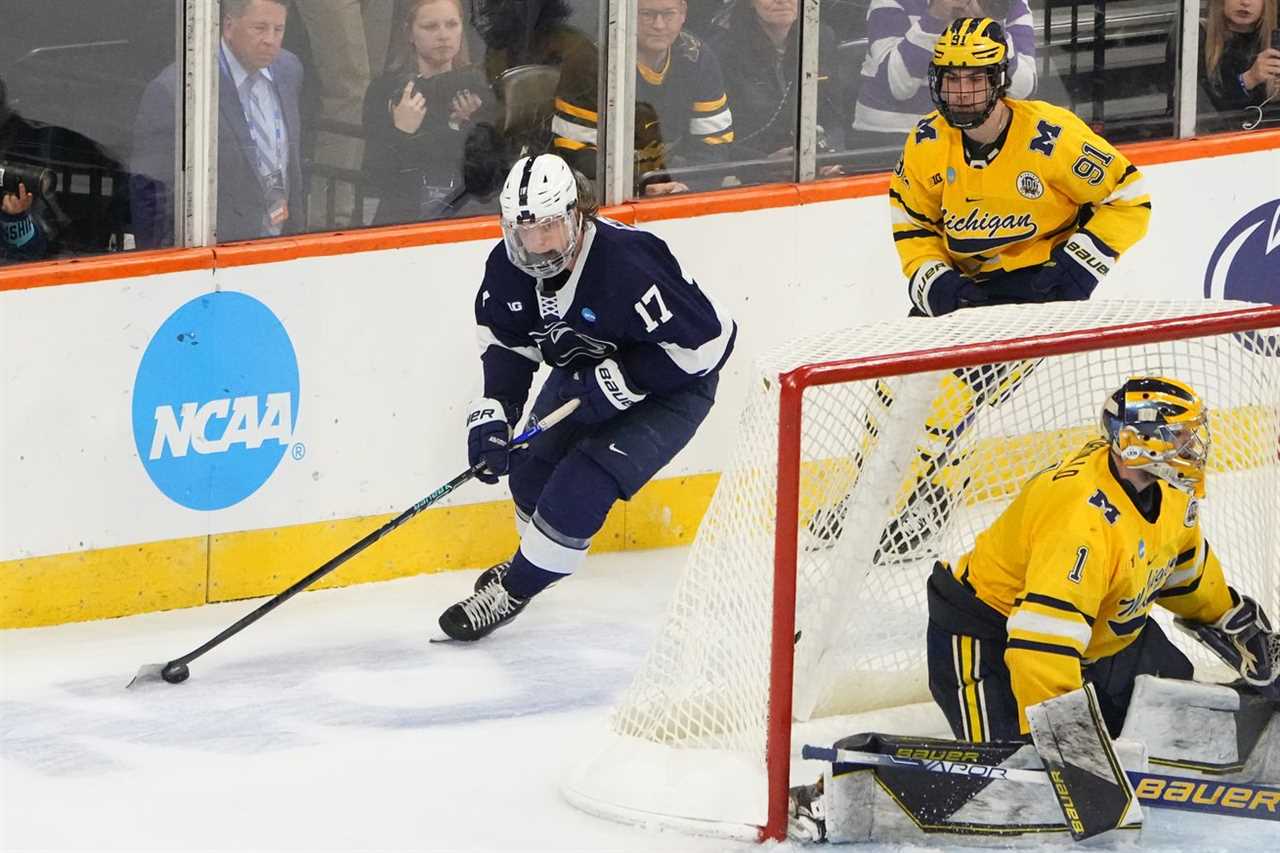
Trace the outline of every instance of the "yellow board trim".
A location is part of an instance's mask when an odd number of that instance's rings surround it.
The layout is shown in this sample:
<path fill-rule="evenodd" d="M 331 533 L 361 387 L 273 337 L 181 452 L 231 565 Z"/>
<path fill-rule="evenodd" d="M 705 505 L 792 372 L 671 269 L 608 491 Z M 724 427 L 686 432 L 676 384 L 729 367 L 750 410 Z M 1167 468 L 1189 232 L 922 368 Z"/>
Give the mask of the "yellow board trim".
<path fill-rule="evenodd" d="M 387 514 L 101 549 L 0 562 L 0 628 L 34 627 L 123 616 L 276 594 L 394 516 Z M 429 509 L 322 580 L 315 588 L 330 588 L 420 574 L 487 566 L 511 556 L 517 543 L 510 501 L 500 501 Z M 649 482 L 630 502 L 617 503 L 591 545 L 593 552 L 635 550 L 691 544 L 720 477 L 714 472 Z"/>

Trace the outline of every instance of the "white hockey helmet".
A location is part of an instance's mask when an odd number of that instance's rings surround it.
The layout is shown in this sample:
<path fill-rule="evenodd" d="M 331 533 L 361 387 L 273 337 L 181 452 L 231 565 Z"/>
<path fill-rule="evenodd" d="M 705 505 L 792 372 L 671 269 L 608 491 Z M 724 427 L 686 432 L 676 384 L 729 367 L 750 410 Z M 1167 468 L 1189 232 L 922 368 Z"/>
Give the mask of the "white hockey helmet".
<path fill-rule="evenodd" d="M 578 199 L 575 173 L 565 160 L 553 153 L 519 159 L 509 172 L 500 194 L 501 222 L 507 256 L 517 268 L 536 278 L 547 278 L 562 272 L 574 257 L 579 239 L 581 220 L 577 207 Z"/>

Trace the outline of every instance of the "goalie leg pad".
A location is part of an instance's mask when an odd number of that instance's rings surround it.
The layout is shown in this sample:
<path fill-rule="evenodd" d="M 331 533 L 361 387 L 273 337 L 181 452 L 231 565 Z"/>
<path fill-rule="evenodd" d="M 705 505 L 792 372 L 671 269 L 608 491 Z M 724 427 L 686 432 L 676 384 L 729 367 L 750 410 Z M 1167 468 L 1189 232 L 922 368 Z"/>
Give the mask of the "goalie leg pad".
<path fill-rule="evenodd" d="M 1118 758 L 1099 709 L 1093 686 L 1087 683 L 1084 687 L 1031 706 L 1026 711 L 1034 743 L 1053 784 L 1053 789 L 1072 838 L 1082 840 L 1115 828 L 1141 826 L 1142 815 L 1134 790 Z"/>

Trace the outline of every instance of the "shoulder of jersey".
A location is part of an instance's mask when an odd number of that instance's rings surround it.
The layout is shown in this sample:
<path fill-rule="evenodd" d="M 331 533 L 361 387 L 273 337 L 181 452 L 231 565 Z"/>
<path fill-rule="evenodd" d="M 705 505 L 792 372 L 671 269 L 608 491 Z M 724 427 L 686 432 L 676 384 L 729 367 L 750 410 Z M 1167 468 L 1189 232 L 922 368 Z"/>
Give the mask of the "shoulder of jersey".
<path fill-rule="evenodd" d="M 1106 444 L 1100 444 L 1091 451 L 1088 460 L 1082 464 L 1072 465 L 1083 448 L 1077 448 L 1065 456 L 1055 469 L 1045 473 L 1040 479 L 1040 488 L 1053 494 L 1053 503 L 1066 506 L 1078 496 L 1085 500 L 1092 495 L 1102 484 L 1099 479 L 1104 475 L 1110 477 L 1105 461 L 1099 463 L 1099 452 L 1105 457 Z M 1079 473 L 1063 476 L 1063 472 L 1074 469 Z"/>
<path fill-rule="evenodd" d="M 955 132 L 938 111 L 935 110 L 921 117 L 907 134 L 906 151 L 923 146 L 927 147 L 944 139 L 951 133 Z"/>
<path fill-rule="evenodd" d="M 1044 101 L 1022 100 L 1012 100 L 1013 109 L 1026 115 L 1033 127 L 1042 120 L 1062 128 L 1065 135 L 1076 136 L 1086 133 L 1092 133 L 1087 124 L 1075 114 L 1064 108 Z"/>
<path fill-rule="evenodd" d="M 638 277 L 648 280 L 651 274 L 645 271 L 653 264 L 652 259 L 671 254 L 669 248 L 663 240 L 653 233 L 608 220 L 597 223 L 593 249 L 598 246 L 608 253 L 607 264 L 612 277 L 619 282 Z"/>
<path fill-rule="evenodd" d="M 672 54 L 676 56 L 682 56 L 686 59 L 696 64 L 707 47 L 707 43 L 685 29 L 681 29 L 680 35 L 676 36 L 676 42 L 672 46 Z"/>

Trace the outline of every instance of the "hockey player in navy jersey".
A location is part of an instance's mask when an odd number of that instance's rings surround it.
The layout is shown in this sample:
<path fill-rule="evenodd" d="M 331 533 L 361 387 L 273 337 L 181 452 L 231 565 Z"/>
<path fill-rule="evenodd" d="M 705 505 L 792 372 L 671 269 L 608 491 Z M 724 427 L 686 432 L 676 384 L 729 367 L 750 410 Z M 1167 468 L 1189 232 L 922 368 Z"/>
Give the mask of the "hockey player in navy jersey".
<path fill-rule="evenodd" d="M 474 306 L 482 349 L 483 395 L 471 408 L 466 422 L 469 463 L 485 465 L 480 479 L 491 484 L 508 474 L 522 540 L 514 557 L 481 573 L 472 595 L 447 609 L 438 620 L 443 631 L 454 640 L 477 640 L 516 617 L 534 595 L 577 570 L 614 502 L 629 499 L 688 443 L 713 406 L 719 371 L 733 350 L 737 324 L 684 271 L 665 243 L 656 236 L 597 216 L 588 183 L 555 154 L 521 158 L 510 171 L 500 195 L 503 242 L 491 252 Z M 574 398 L 582 401 L 572 416 L 519 451 L 509 448 L 513 425 L 522 417 L 535 373 L 544 362 L 552 369 L 530 412 L 536 419 Z"/>

